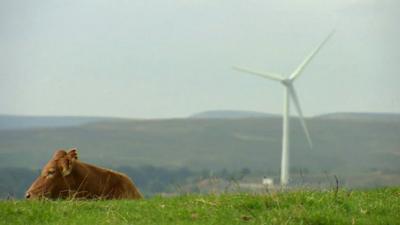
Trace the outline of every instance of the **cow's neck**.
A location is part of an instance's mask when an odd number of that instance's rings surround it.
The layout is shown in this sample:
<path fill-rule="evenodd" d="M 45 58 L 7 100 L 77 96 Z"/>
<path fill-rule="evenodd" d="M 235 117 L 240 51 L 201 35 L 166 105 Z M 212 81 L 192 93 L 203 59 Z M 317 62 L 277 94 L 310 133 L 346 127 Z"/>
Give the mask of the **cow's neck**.
<path fill-rule="evenodd" d="M 73 168 L 70 175 L 69 174 L 69 179 L 67 179 L 68 184 L 70 187 L 70 189 L 77 190 L 85 190 L 88 188 L 86 184 L 90 179 L 91 182 L 96 181 L 98 181 L 98 179 L 93 179 L 93 175 L 98 173 L 102 171 L 102 169 L 98 167 L 79 161 L 78 161 L 74 163 Z"/>

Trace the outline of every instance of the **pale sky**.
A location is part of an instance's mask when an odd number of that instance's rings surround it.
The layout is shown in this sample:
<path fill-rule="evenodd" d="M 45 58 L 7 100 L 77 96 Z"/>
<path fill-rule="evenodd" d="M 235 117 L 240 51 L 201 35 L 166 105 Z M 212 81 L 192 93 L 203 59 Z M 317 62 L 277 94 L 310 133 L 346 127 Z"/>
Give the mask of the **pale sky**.
<path fill-rule="evenodd" d="M 312 49 L 321 42 L 330 31 L 335 29 L 336 33 L 310 64 L 295 84 L 304 113 L 308 116 L 333 112 L 391 112 L 400 113 L 400 29 L 400 0 L 339 0 L 331 1 L 309 0 L 298 1 L 280 0 L 177 0 L 115 1 L 95 0 L 61 1 L 46 0 L 40 1 L 0 0 L 0 114 L 37 115 L 75 115 L 141 118 L 159 118 L 182 117 L 205 110 L 233 109 L 277 113 L 282 111 L 283 87 L 278 83 L 231 70 L 232 65 L 237 65 L 289 75 Z"/>

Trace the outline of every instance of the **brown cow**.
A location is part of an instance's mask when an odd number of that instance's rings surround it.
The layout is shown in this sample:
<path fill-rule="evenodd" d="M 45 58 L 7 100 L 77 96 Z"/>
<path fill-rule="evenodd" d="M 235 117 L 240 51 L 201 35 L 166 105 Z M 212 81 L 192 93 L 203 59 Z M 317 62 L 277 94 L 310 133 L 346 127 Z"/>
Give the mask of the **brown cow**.
<path fill-rule="evenodd" d="M 130 178 L 124 174 L 85 163 L 78 160 L 76 149 L 71 149 L 67 152 L 63 150 L 59 150 L 55 152 L 52 158 L 43 168 L 41 174 L 33 183 L 26 193 L 26 199 L 42 198 L 43 197 L 52 199 L 61 198 L 78 198 L 91 199 L 95 198 L 106 199 L 140 199 L 143 197 Z"/>

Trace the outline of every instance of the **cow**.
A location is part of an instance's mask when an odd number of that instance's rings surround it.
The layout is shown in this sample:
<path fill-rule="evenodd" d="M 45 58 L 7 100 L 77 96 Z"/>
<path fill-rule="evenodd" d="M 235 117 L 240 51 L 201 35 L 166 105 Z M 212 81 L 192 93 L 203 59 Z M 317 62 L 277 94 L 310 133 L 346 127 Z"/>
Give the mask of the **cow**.
<path fill-rule="evenodd" d="M 74 148 L 67 151 L 63 150 L 56 151 L 48 163 L 43 168 L 40 175 L 33 183 L 27 191 L 25 195 L 26 199 L 38 199 L 42 198 L 53 199 L 64 198 L 83 199 L 139 199 L 143 198 L 141 194 L 132 181 L 127 175 L 108 169 L 103 168 L 82 162 L 78 158 L 77 149 Z"/>

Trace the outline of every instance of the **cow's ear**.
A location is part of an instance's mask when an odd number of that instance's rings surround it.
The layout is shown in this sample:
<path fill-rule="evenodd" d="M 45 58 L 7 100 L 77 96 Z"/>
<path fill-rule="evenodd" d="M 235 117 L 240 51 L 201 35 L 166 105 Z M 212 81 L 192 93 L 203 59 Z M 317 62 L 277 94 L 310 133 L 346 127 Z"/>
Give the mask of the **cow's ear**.
<path fill-rule="evenodd" d="M 71 160 L 67 158 L 64 158 L 59 161 L 59 166 L 61 170 L 61 174 L 64 176 L 66 176 L 70 174 L 72 170 L 72 162 Z"/>
<path fill-rule="evenodd" d="M 69 158 L 73 161 L 78 159 L 77 149 L 75 148 L 73 148 L 69 150 L 67 154 Z"/>
<path fill-rule="evenodd" d="M 57 150 L 53 155 L 53 159 L 58 159 L 65 156 L 67 154 L 66 151 L 62 150 Z"/>

